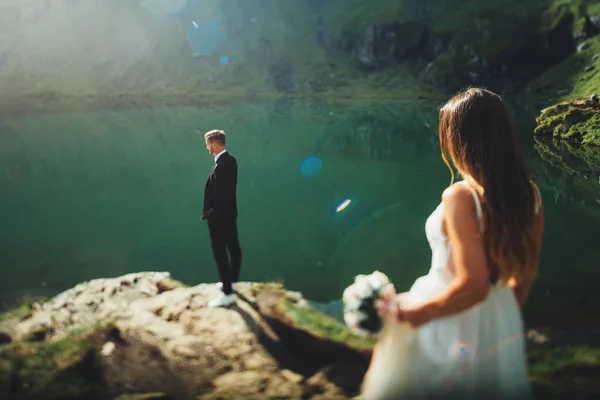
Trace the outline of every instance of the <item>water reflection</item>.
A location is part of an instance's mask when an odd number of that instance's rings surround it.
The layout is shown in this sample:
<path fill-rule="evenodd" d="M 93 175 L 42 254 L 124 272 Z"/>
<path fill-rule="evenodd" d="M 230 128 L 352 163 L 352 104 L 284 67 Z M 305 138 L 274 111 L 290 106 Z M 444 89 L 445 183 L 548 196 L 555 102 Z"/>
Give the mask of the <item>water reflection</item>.
<path fill-rule="evenodd" d="M 429 268 L 430 253 L 424 233 L 425 220 L 439 202 L 442 191 L 449 182 L 449 173 L 440 158 L 436 134 L 437 107 L 426 103 L 281 101 L 221 106 L 141 110 L 53 116 L 0 121 L 0 187 L 2 191 L 0 213 L 0 302 L 8 306 L 24 295 L 52 295 L 82 280 L 144 270 L 166 270 L 189 284 L 217 280 L 206 227 L 199 222 L 203 187 L 213 159 L 205 152 L 202 134 L 211 128 L 223 128 L 229 135 L 228 149 L 239 159 L 239 231 L 245 256 L 241 274 L 243 280 L 277 280 L 317 301 L 337 299 L 356 274 L 382 270 L 403 289 Z M 577 180 L 564 179 L 564 172 L 541 159 L 531 144 L 527 153 L 546 203 L 547 229 L 540 278 L 543 290 L 567 283 L 578 291 L 588 290 L 592 277 L 597 277 L 599 205 L 588 199 L 600 196 L 598 183 L 581 186 Z M 352 202 L 340 213 L 336 209 L 349 198 Z M 525 115 L 521 124 L 527 133 L 530 117 Z M 312 164 L 306 169 L 307 157 L 316 157 Z"/>

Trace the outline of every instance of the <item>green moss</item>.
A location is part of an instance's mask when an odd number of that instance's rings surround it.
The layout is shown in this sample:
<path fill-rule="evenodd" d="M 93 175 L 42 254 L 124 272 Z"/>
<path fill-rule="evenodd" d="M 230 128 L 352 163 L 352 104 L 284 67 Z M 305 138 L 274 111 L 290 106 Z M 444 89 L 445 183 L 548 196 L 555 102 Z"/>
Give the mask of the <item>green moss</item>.
<path fill-rule="evenodd" d="M 550 165 L 557 168 L 571 176 L 577 176 L 589 174 L 591 176 L 596 176 L 600 170 L 600 149 L 598 146 L 582 145 L 576 145 L 556 139 L 535 138 L 534 147 L 542 159 Z"/>
<path fill-rule="evenodd" d="M 587 347 L 562 347 L 564 348 L 530 350 L 528 354 L 530 377 L 540 397 L 562 399 L 585 399 L 598 398 L 600 394 L 600 349 Z"/>
<path fill-rule="evenodd" d="M 24 319 L 31 315 L 32 311 L 33 304 L 43 304 L 47 299 L 43 297 L 33 297 L 31 298 L 25 298 L 21 306 L 0 314 L 0 322 L 16 318 Z"/>
<path fill-rule="evenodd" d="M 562 62 L 550 68 L 530 83 L 527 91 L 523 93 L 524 98 L 537 102 L 554 103 L 577 98 L 587 97 L 594 93 L 600 94 L 600 35 L 583 40 L 589 47 L 570 56 Z M 585 15 L 600 15 L 600 3 L 595 1 L 577 0 L 558 0 L 553 2 L 546 12 L 546 17 L 548 21 L 548 26 L 552 26 L 554 19 L 562 13 L 571 12 L 575 17 L 573 28 L 573 34 L 577 36 L 583 27 Z"/>
<path fill-rule="evenodd" d="M 528 354 L 528 360 L 530 367 L 530 373 L 534 375 L 548 373 L 556 373 L 568 368 L 575 367 L 590 366 L 599 368 L 600 373 L 600 348 L 582 347 L 562 347 L 553 349 L 538 349 L 530 350 Z"/>
<path fill-rule="evenodd" d="M 590 199 L 595 201 L 598 197 L 597 186 L 593 186 L 600 171 L 600 104 L 590 100 L 577 100 L 568 102 L 563 102 L 545 109 L 537 119 L 537 125 L 534 131 L 534 147 L 542 159 L 568 176 L 578 178 L 586 187 L 590 187 Z M 558 178 L 547 178 L 554 181 Z"/>
<path fill-rule="evenodd" d="M 593 146 L 600 146 L 600 105 L 597 101 L 579 100 L 560 103 L 542 111 L 541 115 L 536 118 L 537 125 L 534 131 L 535 135 L 561 139 L 582 145 Z"/>
<path fill-rule="evenodd" d="M 567 164 L 563 162 L 559 149 L 558 145 L 555 141 L 536 137 L 534 147 L 540 156 L 540 158 L 550 165 L 551 165 L 561 170 L 566 172 L 570 175 L 576 174 L 578 172 L 572 168 Z"/>
<path fill-rule="evenodd" d="M 588 144 L 598 146 L 600 146 L 600 113 L 596 112 L 588 121 L 581 125 L 580 130 L 581 134 L 584 135 L 583 144 Z"/>
<path fill-rule="evenodd" d="M 310 307 L 300 307 L 290 300 L 286 300 L 284 303 L 286 310 L 296 323 L 298 327 L 310 332 L 317 337 L 344 344 L 350 347 L 358 349 L 372 349 L 376 342 L 376 338 L 370 335 L 360 336 L 356 334 L 348 327 L 344 324 Z"/>
<path fill-rule="evenodd" d="M 93 355 L 113 327 L 91 327 L 84 330 L 74 330 L 65 337 L 57 341 L 41 343 L 16 342 L 5 348 L 0 352 L 0 382 L 4 383 L 4 390 L 8 389 L 7 383 L 10 383 L 10 391 L 13 398 L 95 398 L 97 374 L 94 370 Z"/>

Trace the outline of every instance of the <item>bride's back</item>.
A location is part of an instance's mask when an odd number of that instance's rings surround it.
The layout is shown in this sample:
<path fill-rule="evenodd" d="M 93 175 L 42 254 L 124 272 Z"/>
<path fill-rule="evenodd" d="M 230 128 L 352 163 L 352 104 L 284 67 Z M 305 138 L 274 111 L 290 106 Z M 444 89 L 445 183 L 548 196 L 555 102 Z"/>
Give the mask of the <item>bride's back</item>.
<path fill-rule="evenodd" d="M 492 92 L 482 89 L 471 88 L 453 97 L 440 111 L 439 134 L 442 157 L 450 169 L 454 181 L 454 173 L 449 160 L 463 177 L 469 186 L 476 191 L 480 204 L 483 229 L 482 235 L 491 282 L 499 280 L 529 286 L 535 277 L 542 243 L 544 221 L 540 195 L 536 185 L 531 180 L 513 126 L 509 112 L 501 97 Z"/>

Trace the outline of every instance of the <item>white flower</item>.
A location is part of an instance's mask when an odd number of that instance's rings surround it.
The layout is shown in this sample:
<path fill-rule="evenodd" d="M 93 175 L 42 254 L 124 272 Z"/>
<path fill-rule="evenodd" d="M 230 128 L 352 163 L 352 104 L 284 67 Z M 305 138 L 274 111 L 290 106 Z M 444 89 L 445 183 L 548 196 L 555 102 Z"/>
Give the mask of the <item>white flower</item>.
<path fill-rule="evenodd" d="M 389 278 L 384 274 L 378 271 L 375 271 L 371 274 L 369 275 L 364 279 L 368 282 L 375 292 L 380 292 L 385 285 L 389 283 Z"/>
<path fill-rule="evenodd" d="M 368 298 L 372 296 L 374 292 L 373 289 L 369 283 L 366 279 L 363 279 L 358 281 L 354 284 L 357 294 L 360 299 L 364 299 Z"/>
<path fill-rule="evenodd" d="M 365 328 L 362 325 L 366 323 L 371 313 L 374 312 L 375 302 L 388 289 L 395 292 L 394 287 L 386 275 L 377 270 L 368 275 L 363 274 L 357 275 L 354 279 L 354 283 L 346 288 L 343 293 L 344 315 L 344 322 L 357 333 Z"/>
<path fill-rule="evenodd" d="M 358 298 L 358 294 L 357 293 L 354 285 L 350 285 L 344 290 L 343 295 L 343 299 L 345 300 L 347 299 Z"/>
<path fill-rule="evenodd" d="M 362 300 L 358 295 L 355 285 L 349 285 L 344 291 L 343 296 L 344 308 L 351 310 L 357 310 L 360 306 Z"/>
<path fill-rule="evenodd" d="M 362 321 L 367 318 L 366 314 L 365 314 L 361 312 L 349 312 L 344 314 L 344 322 L 345 322 L 347 326 L 354 328 L 359 328 Z"/>
<path fill-rule="evenodd" d="M 352 298 L 348 299 L 344 299 L 344 310 L 349 311 L 355 311 L 359 309 L 362 303 L 361 299 L 357 298 Z"/>
<path fill-rule="evenodd" d="M 349 312 L 344 314 L 344 321 L 347 326 L 354 328 L 358 328 L 359 326 L 359 322 L 358 317 L 355 312 Z"/>

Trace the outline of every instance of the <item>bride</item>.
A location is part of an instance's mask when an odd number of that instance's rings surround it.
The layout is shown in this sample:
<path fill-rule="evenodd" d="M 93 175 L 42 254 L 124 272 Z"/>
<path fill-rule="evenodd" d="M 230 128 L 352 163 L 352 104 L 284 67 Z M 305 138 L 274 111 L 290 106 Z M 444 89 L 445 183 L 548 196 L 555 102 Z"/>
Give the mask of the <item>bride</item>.
<path fill-rule="evenodd" d="M 426 221 L 425 232 L 432 251 L 431 267 L 428 274 L 417 279 L 408 292 L 399 294 L 390 293 L 377 303 L 378 312 L 384 319 L 384 328 L 363 383 L 361 399 L 373 399 L 458 398 L 526 399 L 532 397 L 527 375 L 526 355 L 521 312 L 535 277 L 542 241 L 544 218 L 539 189 L 530 179 L 513 129 L 508 110 L 500 96 L 483 89 L 471 88 L 456 95 L 440 110 L 439 135 L 443 159 L 454 176 L 448 156 L 464 180 L 453 184 L 443 192 L 441 202 Z"/>

